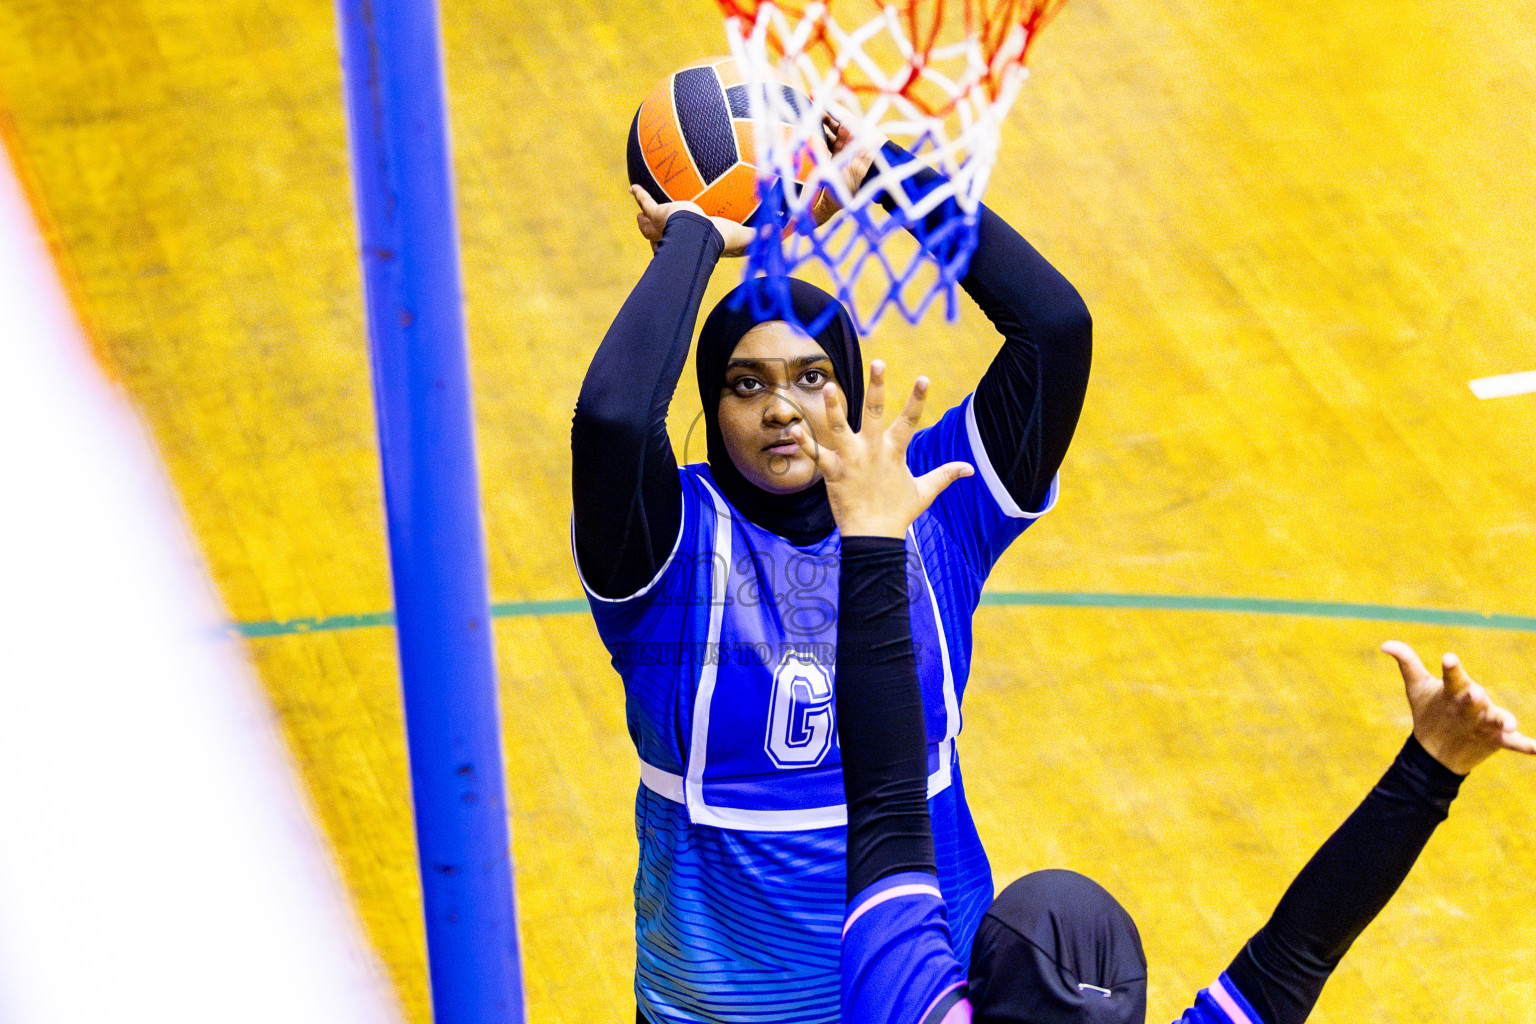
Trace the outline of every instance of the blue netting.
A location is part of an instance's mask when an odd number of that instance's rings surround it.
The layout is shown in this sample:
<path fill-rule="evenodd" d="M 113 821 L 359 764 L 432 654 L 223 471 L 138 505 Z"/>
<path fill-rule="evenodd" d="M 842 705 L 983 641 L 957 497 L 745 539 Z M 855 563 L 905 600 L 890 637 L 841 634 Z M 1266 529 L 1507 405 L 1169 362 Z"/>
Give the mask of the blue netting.
<path fill-rule="evenodd" d="M 749 223 L 755 234 L 746 254 L 745 277 L 770 279 L 769 286 L 752 290 L 753 313 L 813 329 L 825 324 L 798 324 L 786 288 L 771 284 L 815 262 L 831 277 L 831 289 L 865 333 L 891 308 L 915 325 L 941 297 L 948 319 L 958 318 L 958 287 L 977 244 L 982 194 L 997 156 L 1000 129 L 1026 74 L 1022 63 L 1033 35 L 1062 0 L 1024 0 L 981 19 L 913 20 L 921 0 L 860 6 L 844 4 L 838 13 L 866 20 L 839 25 L 828 2 L 802 5 L 753 0 L 748 7 L 725 1 L 727 40 L 747 87 L 733 99 L 733 113 L 741 113 L 743 97 L 752 116 L 761 207 Z M 880 147 L 871 170 L 856 189 L 848 181 L 850 165 L 871 147 Z M 815 221 L 818 203 L 843 209 L 819 227 Z M 811 101 L 803 110 L 786 84 Z M 795 179 L 804 185 L 787 191 L 778 184 Z"/>
<path fill-rule="evenodd" d="M 791 213 L 778 178 L 759 179 L 762 204 L 755 218 L 755 236 L 746 254 L 745 277 L 765 277 L 769 282 L 765 288 L 748 290 L 737 298 L 757 317 L 783 320 L 813 335 L 825 326 L 836 313 L 831 306 L 810 323 L 801 323 L 793 311 L 786 279 L 812 261 L 828 269 L 833 279 L 834 293 L 847 309 L 861 333 L 867 333 L 891 307 L 915 325 L 942 296 L 947 320 L 958 318 L 957 286 L 966 272 L 978 238 L 979 208 L 964 210 L 947 178 L 924 166 L 903 167 L 918 161 L 915 155 L 888 143 L 881 155 L 890 168 L 914 172 L 900 177 L 894 187 L 901 189 L 906 203 L 884 194 L 863 192 L 827 225 L 818 226 L 808 203 Z M 886 282 L 883 294 L 871 310 L 861 309 L 853 287 L 873 262 Z M 885 245 L 892 236 L 908 232 L 916 240 L 919 252 L 902 266 L 893 261 L 896 248 Z M 931 135 L 917 138 L 913 148 L 919 155 L 935 145 Z M 925 288 L 918 279 L 930 270 L 934 278 Z"/>

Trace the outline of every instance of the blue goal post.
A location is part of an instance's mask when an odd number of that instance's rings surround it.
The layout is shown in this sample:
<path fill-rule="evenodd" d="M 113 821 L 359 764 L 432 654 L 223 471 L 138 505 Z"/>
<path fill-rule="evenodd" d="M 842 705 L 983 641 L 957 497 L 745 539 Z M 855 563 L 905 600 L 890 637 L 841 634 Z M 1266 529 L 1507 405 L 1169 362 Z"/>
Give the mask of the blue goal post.
<path fill-rule="evenodd" d="M 337 0 L 344 87 L 389 545 L 432 998 L 436 1024 L 523 1024 L 524 1010 L 486 565 L 475 450 L 439 20 L 435 0 Z"/>

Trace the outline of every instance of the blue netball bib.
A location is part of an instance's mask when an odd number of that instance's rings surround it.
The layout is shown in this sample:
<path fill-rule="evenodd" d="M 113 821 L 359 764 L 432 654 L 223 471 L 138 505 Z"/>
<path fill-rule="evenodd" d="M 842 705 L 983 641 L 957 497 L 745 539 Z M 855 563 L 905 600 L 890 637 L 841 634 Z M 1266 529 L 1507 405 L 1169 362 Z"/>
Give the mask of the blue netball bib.
<path fill-rule="evenodd" d="M 637 593 L 613 601 L 587 591 L 596 625 L 624 682 L 628 726 L 640 758 L 641 789 L 636 800 L 636 997 L 646 1017 L 657 1024 L 754 1024 L 835 1024 L 839 1015 L 839 941 L 844 909 L 846 835 L 835 705 L 839 535 L 801 549 L 739 517 L 722 497 L 704 465 L 682 468 L 683 512 L 677 543 L 655 578 Z M 971 461 L 978 473 L 949 486 L 908 532 L 909 598 L 929 738 L 929 803 L 941 890 L 947 907 L 957 961 L 965 966 L 973 933 L 992 896 L 990 869 L 966 805 L 954 746 L 971 649 L 970 617 L 992 564 L 1054 497 L 1033 513 L 1018 509 L 986 459 L 968 401 L 913 437 L 907 462 L 919 474 L 951 460 Z"/>
<path fill-rule="evenodd" d="M 685 470 L 710 503 L 702 529 L 712 532 L 712 576 L 705 653 L 692 710 L 684 798 L 691 820 L 701 824 L 772 831 L 823 828 L 846 824 L 834 700 L 840 536 L 835 533 L 815 546 L 800 548 L 734 514 L 701 466 Z M 930 731 L 931 793 L 949 785 L 949 743 L 958 728 L 958 702 L 932 593 L 909 535 L 913 630 Z"/>

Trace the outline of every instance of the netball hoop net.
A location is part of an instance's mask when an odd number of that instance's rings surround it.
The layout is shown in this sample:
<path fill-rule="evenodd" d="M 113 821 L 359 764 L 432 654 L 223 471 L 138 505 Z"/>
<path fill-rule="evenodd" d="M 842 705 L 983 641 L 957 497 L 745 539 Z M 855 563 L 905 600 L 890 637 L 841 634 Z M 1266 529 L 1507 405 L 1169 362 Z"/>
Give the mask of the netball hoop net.
<path fill-rule="evenodd" d="M 1065 0 L 777 0 L 718 0 L 726 17 L 728 43 L 745 80 L 793 87 L 749 90 L 762 207 L 744 276 L 780 279 L 811 263 L 823 267 L 860 330 L 866 333 L 890 307 L 915 324 L 941 295 L 950 320 L 958 315 L 956 289 L 976 245 L 979 207 L 996 156 L 1001 125 L 1026 75 L 1025 62 L 1036 36 Z M 795 322 L 786 287 L 748 290 L 758 314 Z M 832 153 L 824 121 L 828 115 L 852 133 L 853 142 Z M 861 182 L 849 182 L 851 163 L 873 151 L 873 163 Z M 815 165 L 803 188 L 786 190 L 778 183 L 795 180 L 808 161 Z M 793 90 L 811 98 L 808 110 Z M 822 324 L 799 325 L 813 334 Z"/>

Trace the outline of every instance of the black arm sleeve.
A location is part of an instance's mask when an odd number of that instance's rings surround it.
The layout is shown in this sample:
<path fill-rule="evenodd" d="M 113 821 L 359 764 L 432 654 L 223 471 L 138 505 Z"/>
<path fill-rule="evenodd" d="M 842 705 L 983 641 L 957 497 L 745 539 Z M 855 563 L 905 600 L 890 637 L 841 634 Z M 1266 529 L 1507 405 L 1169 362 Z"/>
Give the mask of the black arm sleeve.
<path fill-rule="evenodd" d="M 687 211 L 670 216 L 657 252 L 601 342 L 582 383 L 572 423 L 572 491 L 576 558 L 586 583 L 601 597 L 619 598 L 635 593 L 655 576 L 674 545 L 681 524 L 682 494 L 676 461 L 666 429 L 667 409 L 685 364 L 702 297 L 724 244 L 717 230 L 704 218 Z"/>
<path fill-rule="evenodd" d="M 1392 765 L 1359 807 L 1316 853 L 1288 889 L 1267 924 L 1251 938 L 1226 972 L 1266 1024 L 1300 1024 L 1307 1018 L 1326 981 L 1358 935 L 1373 920 L 1397 890 L 1439 822 L 1443 821 L 1463 779 L 1439 763 L 1411 735 Z"/>
<path fill-rule="evenodd" d="M 905 542 L 897 538 L 843 537 L 837 634 L 836 710 L 848 816 L 847 895 L 850 900 L 874 881 L 901 871 L 937 872 L 926 794 L 927 776 L 926 726 L 911 634 Z"/>
<path fill-rule="evenodd" d="M 1024 511 L 1035 511 L 1044 500 L 1072 439 L 1087 389 L 1092 353 L 1091 314 L 1076 289 L 1005 221 L 983 205 L 980 212 L 978 243 L 961 284 L 1005 340 L 976 389 L 974 412 L 985 451 L 1009 493 Z M 921 196 L 941 178 L 936 170 L 923 169 L 902 186 L 912 196 Z M 957 211 L 942 204 L 915 233 L 921 238 L 938 233 L 940 219 Z M 889 142 L 883 154 L 893 165 L 913 158 Z M 895 209 L 889 194 L 879 197 L 887 212 Z"/>
<path fill-rule="evenodd" d="M 1003 336 L 1004 342 L 976 388 L 974 411 L 981 441 L 1001 481 L 1024 512 L 1039 509 L 1068 449 L 1078 421 L 1088 383 L 1092 348 L 1092 327 L 1089 311 L 1075 288 L 1005 221 L 983 206 L 978 246 L 962 285 Z"/>

